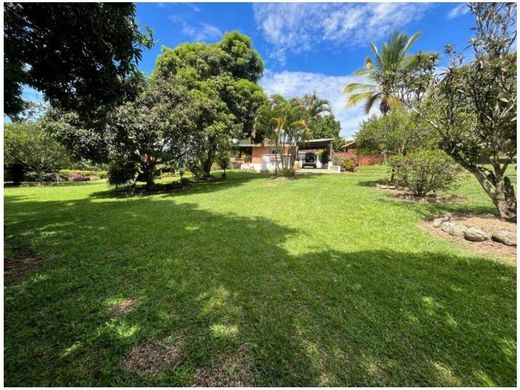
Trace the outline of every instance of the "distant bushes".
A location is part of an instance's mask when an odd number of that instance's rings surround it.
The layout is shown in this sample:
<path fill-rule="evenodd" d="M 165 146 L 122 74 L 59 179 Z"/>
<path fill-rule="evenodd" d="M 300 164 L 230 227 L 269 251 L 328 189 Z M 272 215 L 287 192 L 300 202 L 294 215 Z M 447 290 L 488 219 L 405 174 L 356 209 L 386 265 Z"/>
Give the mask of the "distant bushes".
<path fill-rule="evenodd" d="M 456 180 L 459 172 L 459 168 L 447 154 L 439 150 L 424 150 L 411 153 L 405 156 L 395 156 L 390 160 L 390 165 L 394 173 L 394 180 L 397 185 L 406 188 L 416 196 L 423 197 L 429 193 L 450 188 Z"/>
<path fill-rule="evenodd" d="M 95 180 L 106 179 L 108 172 L 104 170 L 82 170 L 68 169 L 64 169 L 59 171 L 60 180 L 65 181 L 88 181 Z"/>

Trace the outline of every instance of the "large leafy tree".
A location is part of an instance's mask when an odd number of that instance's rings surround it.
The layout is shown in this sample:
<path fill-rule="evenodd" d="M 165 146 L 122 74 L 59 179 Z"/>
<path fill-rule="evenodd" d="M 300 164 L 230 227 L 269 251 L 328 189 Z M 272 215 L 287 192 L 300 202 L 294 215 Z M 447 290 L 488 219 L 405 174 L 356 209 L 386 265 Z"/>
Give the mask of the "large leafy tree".
<path fill-rule="evenodd" d="M 21 98 L 22 85 L 26 84 L 42 92 L 51 105 L 62 110 L 76 112 L 82 120 L 95 124 L 102 121 L 113 105 L 135 93 L 132 89 L 133 84 L 127 82 L 128 76 L 136 72 L 136 62 L 140 60 L 142 48 L 151 46 L 151 35 L 140 33 L 135 18 L 135 5 L 131 3 L 6 3 L 4 10 L 4 48 L 5 114 L 13 118 L 23 110 L 24 104 Z"/>
<path fill-rule="evenodd" d="M 516 221 L 517 204 L 513 186 L 506 174 L 507 168 L 515 162 L 517 150 L 516 140 L 517 92 L 516 53 L 514 49 L 516 38 L 516 3 L 471 3 L 468 5 L 476 18 L 475 35 L 470 42 L 474 57 L 471 61 L 465 61 L 462 55 L 456 54 L 451 46 L 446 46 L 451 59 L 448 68 L 443 72 L 438 72 L 435 67 L 435 58 L 423 58 L 415 70 L 402 72 L 400 83 L 396 88 L 402 90 L 406 88 L 420 92 L 402 94 L 402 100 L 439 134 L 440 138 L 439 146 L 463 167 L 474 175 L 494 203 L 500 216 L 505 220 Z"/>
<path fill-rule="evenodd" d="M 202 103 L 193 99 L 191 93 L 180 84 L 171 79 L 167 82 L 149 82 L 138 97 L 133 101 L 118 106 L 108 121 L 107 132 L 107 145 L 111 166 L 109 173 L 109 183 L 114 184 L 122 184 L 131 181 L 143 180 L 148 188 L 153 187 L 156 168 L 157 164 L 181 160 L 191 152 L 192 139 L 197 135 L 193 132 L 195 115 L 198 111 L 198 105 Z"/>
<path fill-rule="evenodd" d="M 379 108 L 381 113 L 385 114 L 399 101 L 396 99 L 394 87 L 400 70 L 412 68 L 416 61 L 416 57 L 408 54 L 410 48 L 419 36 L 418 32 L 409 37 L 407 34 L 394 32 L 389 41 L 384 43 L 380 52 L 374 43 L 370 43 L 374 58 L 366 57 L 364 68 L 355 72 L 355 76 L 361 76 L 369 79 L 372 83 L 350 83 L 344 88 L 343 92 L 348 95 L 348 105 L 353 106 L 363 102 L 365 103 L 365 112 L 369 113 L 375 103 L 379 103 Z"/>
<path fill-rule="evenodd" d="M 206 178 L 211 176 L 210 171 L 216 156 L 231 147 L 233 140 L 252 135 L 257 110 L 266 99 L 262 89 L 257 83 L 263 72 L 263 63 L 258 53 L 254 49 L 250 38 L 236 31 L 226 34 L 221 41 L 213 44 L 199 43 L 190 43 L 181 45 L 173 49 L 164 48 L 158 59 L 152 77 L 156 80 L 167 80 L 174 77 L 195 95 L 199 102 L 194 132 L 198 146 L 195 157 L 191 162 L 191 169 L 199 176 Z"/>

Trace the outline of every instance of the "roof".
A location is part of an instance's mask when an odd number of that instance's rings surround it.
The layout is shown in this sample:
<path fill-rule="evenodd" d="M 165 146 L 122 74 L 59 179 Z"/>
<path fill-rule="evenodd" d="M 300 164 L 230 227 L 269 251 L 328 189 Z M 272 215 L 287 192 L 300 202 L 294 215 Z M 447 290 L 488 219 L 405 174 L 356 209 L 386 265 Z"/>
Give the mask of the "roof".
<path fill-rule="evenodd" d="M 356 145 L 356 141 L 354 140 L 350 140 L 352 141 L 347 141 L 342 147 L 341 145 L 341 149 L 346 149 L 351 147 L 355 147 Z"/>

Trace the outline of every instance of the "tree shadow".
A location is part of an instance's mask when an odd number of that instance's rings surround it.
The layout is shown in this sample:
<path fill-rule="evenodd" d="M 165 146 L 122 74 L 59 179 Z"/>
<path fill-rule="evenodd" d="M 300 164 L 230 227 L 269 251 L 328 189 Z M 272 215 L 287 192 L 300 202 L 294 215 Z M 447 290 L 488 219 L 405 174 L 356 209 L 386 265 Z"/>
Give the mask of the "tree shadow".
<path fill-rule="evenodd" d="M 327 248 L 299 253 L 288 250 L 285 244 L 303 233 L 264 218 L 255 218 L 209 212 L 192 203 L 177 203 L 154 197 L 118 201 L 82 200 L 71 202 L 12 202 L 6 218 L 6 231 L 19 237 L 42 255 L 55 254 L 42 267 L 5 290 L 5 381 L 7 386 L 147 386 L 232 385 L 255 386 L 478 386 L 483 385 L 514 386 L 516 382 L 516 357 L 515 268 L 477 257 L 463 257 L 431 252 L 404 253 L 390 250 L 368 250 L 349 253 Z M 153 376 L 126 371 L 121 365 L 136 346 L 148 345 L 151 340 L 167 340 L 179 358 L 174 370 L 166 367 Z M 124 298 L 136 301 L 134 308 L 122 315 L 114 316 L 110 308 Z M 39 217 L 25 211 L 39 208 Z"/>
<path fill-rule="evenodd" d="M 241 186 L 251 181 L 261 179 L 284 180 L 302 180 L 316 178 L 318 174 L 312 174 L 298 175 L 290 178 L 278 177 L 274 177 L 269 173 L 237 172 L 232 171 L 227 173 L 227 177 L 224 179 L 217 177 L 213 180 L 207 181 L 194 181 L 183 186 L 176 180 L 169 183 L 158 183 L 155 189 L 148 191 L 144 190 L 144 185 L 140 184 L 139 191 L 132 191 L 129 186 L 118 188 L 114 188 L 104 191 L 95 192 L 90 195 L 94 198 L 127 198 L 138 197 L 140 198 L 159 195 L 164 196 L 178 196 L 194 194 L 208 193 L 221 190 L 225 190 Z"/>

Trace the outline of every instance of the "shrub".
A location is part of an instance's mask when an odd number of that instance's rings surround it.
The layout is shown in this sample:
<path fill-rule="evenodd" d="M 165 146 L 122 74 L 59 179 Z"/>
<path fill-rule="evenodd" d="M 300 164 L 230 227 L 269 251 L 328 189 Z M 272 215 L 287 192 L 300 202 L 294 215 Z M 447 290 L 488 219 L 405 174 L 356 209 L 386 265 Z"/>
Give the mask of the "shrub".
<path fill-rule="evenodd" d="M 25 173 L 25 179 L 30 182 L 36 182 L 40 181 L 41 183 L 46 182 L 52 182 L 56 181 L 56 174 L 52 173 L 43 173 L 39 175 L 37 172 L 32 171 Z"/>
<path fill-rule="evenodd" d="M 423 150 L 404 156 L 395 156 L 390 160 L 390 165 L 394 171 L 394 178 L 397 185 L 404 187 L 411 191 L 414 195 L 422 197 L 429 193 L 450 188 L 456 180 L 459 172 L 459 168 L 447 154 L 439 150 Z"/>
<path fill-rule="evenodd" d="M 345 159 L 343 163 L 343 167 L 345 171 L 350 172 L 354 172 L 355 170 L 355 164 L 353 160 L 349 159 Z"/>
<path fill-rule="evenodd" d="M 287 177 L 291 177 L 295 175 L 295 170 L 292 168 L 282 168 L 280 171 L 281 176 Z"/>
<path fill-rule="evenodd" d="M 74 181 L 89 181 L 90 179 L 90 177 L 85 175 L 83 175 L 80 173 L 74 173 L 69 176 L 69 180 Z"/>
<path fill-rule="evenodd" d="M 83 181 L 78 179 L 79 175 L 87 178 L 84 180 L 94 180 L 103 179 L 107 178 L 107 171 L 101 170 L 91 170 L 69 169 L 64 169 L 59 171 L 60 179 L 68 181 Z"/>

